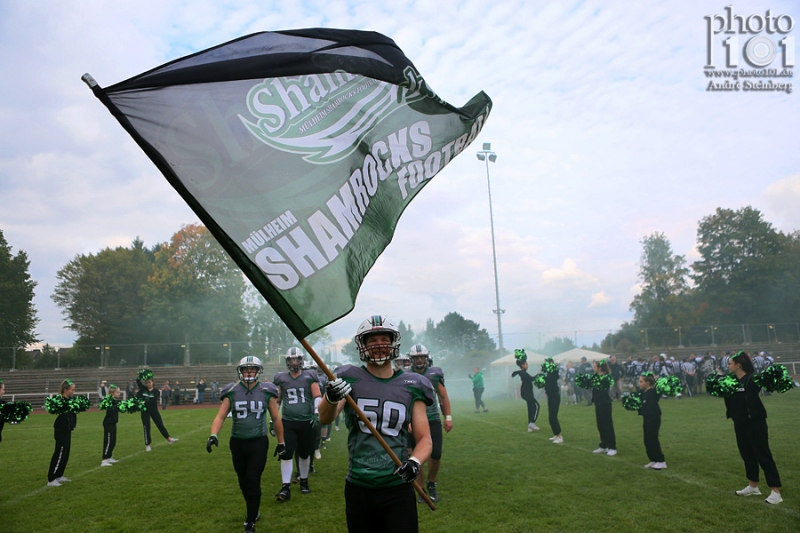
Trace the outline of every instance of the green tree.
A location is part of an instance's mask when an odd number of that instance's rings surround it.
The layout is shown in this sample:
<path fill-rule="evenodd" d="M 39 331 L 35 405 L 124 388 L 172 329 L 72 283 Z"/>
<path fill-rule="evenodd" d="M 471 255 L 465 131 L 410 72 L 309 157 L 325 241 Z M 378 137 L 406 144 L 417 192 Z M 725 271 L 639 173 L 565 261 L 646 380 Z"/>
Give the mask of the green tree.
<path fill-rule="evenodd" d="M 542 348 L 542 355 L 553 356 L 576 348 L 573 340 L 565 336 L 563 337 L 556 337 L 548 341 Z"/>
<path fill-rule="evenodd" d="M 20 250 L 16 255 L 12 255 L 10 246 L 0 229 L 0 348 L 22 348 L 38 341 L 34 331 L 38 321 L 33 303 L 34 292 L 37 282 L 31 279 L 28 270 L 30 263 L 25 252 Z M 11 350 L 1 350 L 0 355 L 0 361 L 3 366 L 9 366 L 13 356 Z"/>
<path fill-rule="evenodd" d="M 657 232 L 641 239 L 642 251 L 640 259 L 639 277 L 641 284 L 641 292 L 635 296 L 630 306 L 635 315 L 631 327 L 652 329 L 652 341 L 658 343 L 661 336 L 667 335 L 667 331 L 674 326 L 679 325 L 687 326 L 693 324 L 694 320 L 688 278 L 689 271 L 684 256 L 674 254 L 669 241 L 663 233 Z M 636 342 L 633 338 L 629 338 L 629 342 Z"/>
<path fill-rule="evenodd" d="M 455 356 L 456 358 L 466 356 L 473 358 L 482 358 L 488 355 L 495 355 L 496 346 L 486 329 L 482 329 L 479 324 L 455 312 L 449 312 L 441 321 L 436 324 L 435 330 L 434 345 L 437 351 L 447 350 L 446 359 L 451 360 Z M 426 345 L 430 351 L 434 353 L 430 346 Z"/>
<path fill-rule="evenodd" d="M 120 247 L 113 249 L 107 248 L 95 254 L 79 255 L 58 271 L 56 276 L 59 281 L 51 298 L 60 308 L 67 321 L 66 328 L 78 333 L 77 345 L 142 343 L 148 340 L 144 323 L 142 289 L 153 272 L 154 252 L 145 248 L 142 241 L 136 238 L 130 248 Z"/>
<path fill-rule="evenodd" d="M 692 278 L 696 285 L 702 321 L 709 324 L 762 323 L 797 318 L 798 298 L 798 252 L 797 239 L 777 231 L 763 217 L 761 212 L 749 206 L 736 210 L 718 208 L 714 214 L 703 218 L 698 227 L 697 248 L 702 258 L 692 264 Z"/>
<path fill-rule="evenodd" d="M 245 317 L 243 297 L 245 289 L 244 276 L 204 226 L 187 224 L 174 234 L 170 242 L 164 244 L 156 251 L 153 273 L 143 287 L 144 309 L 148 324 L 163 342 L 180 342 L 187 346 L 193 343 L 247 338 L 248 323 Z M 202 345 L 195 345 L 195 356 L 190 356 L 188 348 L 184 352 L 183 363 L 187 365 L 195 362 L 217 358 L 220 354 L 204 351 Z"/>

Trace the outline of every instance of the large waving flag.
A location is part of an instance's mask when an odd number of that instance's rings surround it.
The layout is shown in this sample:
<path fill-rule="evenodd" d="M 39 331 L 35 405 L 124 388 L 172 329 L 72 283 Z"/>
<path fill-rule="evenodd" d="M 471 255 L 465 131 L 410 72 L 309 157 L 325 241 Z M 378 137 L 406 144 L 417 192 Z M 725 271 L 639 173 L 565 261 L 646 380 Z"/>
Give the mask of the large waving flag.
<path fill-rule="evenodd" d="M 352 311 L 363 278 L 392 238 L 399 216 L 424 185 L 478 136 L 493 103 L 482 91 L 459 109 L 438 98 L 392 39 L 374 32 L 328 29 L 303 29 L 253 34 L 166 64 L 105 89 L 86 74 L 84 80 L 166 177 L 297 337 L 302 338 Z"/>

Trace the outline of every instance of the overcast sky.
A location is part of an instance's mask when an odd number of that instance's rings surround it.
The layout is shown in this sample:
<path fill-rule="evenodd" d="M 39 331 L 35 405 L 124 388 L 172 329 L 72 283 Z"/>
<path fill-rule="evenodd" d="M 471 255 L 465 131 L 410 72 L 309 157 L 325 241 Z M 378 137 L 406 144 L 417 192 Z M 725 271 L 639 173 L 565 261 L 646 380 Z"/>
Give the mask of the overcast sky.
<path fill-rule="evenodd" d="M 797 94 L 778 91 L 708 91 L 706 15 L 724 15 L 725 2 L 497 1 L 377 2 L 313 1 L 121 1 L 0 2 L 0 226 L 14 253 L 23 249 L 31 260 L 30 273 L 38 283 L 34 304 L 41 321 L 36 334 L 58 347 L 71 344 L 76 336 L 64 327 L 61 312 L 51 300 L 58 270 L 76 256 L 130 243 L 137 235 L 149 246 L 168 240 L 182 225 L 199 220 L 80 79 L 86 71 L 105 87 L 177 58 L 256 31 L 317 27 L 348 28 L 378 31 L 394 39 L 441 98 L 458 107 L 482 89 L 494 102 L 493 112 L 477 141 L 430 182 L 405 212 L 393 240 L 366 279 L 353 312 L 328 328 L 340 344 L 349 340 L 361 320 L 378 312 L 422 329 L 428 317 L 438 321 L 454 310 L 497 335 L 486 168 L 474 155 L 488 141 L 499 157 L 490 167 L 505 347 L 537 347 L 553 335 L 577 335 L 578 344 L 590 344 L 632 317 L 628 307 L 637 291 L 640 239 L 654 232 L 665 232 L 676 252 L 696 261 L 696 223 L 719 207 L 737 209 L 751 204 L 782 232 L 800 229 L 800 107 Z M 713 40 L 716 69 L 724 69 L 723 37 L 738 36 L 741 49 L 750 37 L 765 36 L 775 43 L 777 57 L 769 67 L 783 70 L 781 38 L 800 36 L 800 28 L 785 33 L 718 34 Z M 800 25 L 800 3 L 752 1 L 732 7 L 737 15 L 788 15 Z M 785 31 L 790 19 L 778 20 Z M 752 70 L 741 58 L 738 66 Z"/>

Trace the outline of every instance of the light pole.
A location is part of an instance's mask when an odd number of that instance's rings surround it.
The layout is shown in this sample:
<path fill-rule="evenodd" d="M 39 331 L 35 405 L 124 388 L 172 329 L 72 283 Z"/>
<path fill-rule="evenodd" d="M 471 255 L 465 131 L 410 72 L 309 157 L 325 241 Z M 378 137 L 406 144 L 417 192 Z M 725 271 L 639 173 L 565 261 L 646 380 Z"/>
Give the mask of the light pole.
<path fill-rule="evenodd" d="M 490 215 L 490 220 L 492 243 L 493 259 L 496 296 L 496 307 L 493 311 L 497 316 L 499 347 L 500 356 L 504 355 L 503 339 L 501 321 L 501 315 L 506 311 L 500 308 L 499 289 L 495 237 L 493 221 L 493 214 L 491 196 L 491 189 L 489 175 L 489 162 L 495 162 L 497 158 L 497 154 L 491 151 L 491 143 L 483 143 L 483 149 L 475 154 L 480 161 L 485 161 Z"/>

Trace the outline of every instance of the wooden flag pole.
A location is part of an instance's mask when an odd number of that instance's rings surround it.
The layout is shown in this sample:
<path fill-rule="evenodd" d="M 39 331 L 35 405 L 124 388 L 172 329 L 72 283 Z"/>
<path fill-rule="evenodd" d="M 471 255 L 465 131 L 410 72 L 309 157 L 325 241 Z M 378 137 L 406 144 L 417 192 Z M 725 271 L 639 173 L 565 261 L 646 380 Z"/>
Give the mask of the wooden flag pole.
<path fill-rule="evenodd" d="M 396 465 L 399 467 L 402 463 L 393 451 L 349 394 L 345 398 L 348 404 L 385 450 Z M 319 367 L 331 381 L 337 379 L 324 362 L 316 353 L 310 344 L 304 339 L 300 339 L 301 344 L 311 356 Z M 425 501 L 431 510 L 436 510 L 435 504 L 430 499 L 417 480 L 413 480 L 412 484 L 417 492 Z"/>

